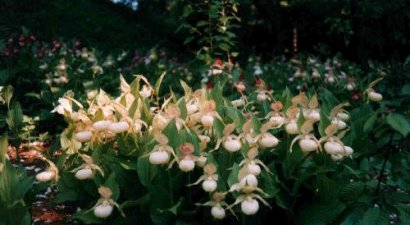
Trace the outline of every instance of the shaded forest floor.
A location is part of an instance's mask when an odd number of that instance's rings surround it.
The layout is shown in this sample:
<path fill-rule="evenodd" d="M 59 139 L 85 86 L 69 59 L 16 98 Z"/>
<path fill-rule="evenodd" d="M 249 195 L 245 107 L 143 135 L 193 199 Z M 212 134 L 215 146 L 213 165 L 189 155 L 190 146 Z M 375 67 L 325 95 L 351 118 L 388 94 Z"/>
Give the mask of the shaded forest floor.
<path fill-rule="evenodd" d="M 52 201 L 53 196 L 56 194 L 56 190 L 55 186 L 51 186 L 41 193 L 36 195 L 33 204 L 30 206 L 31 210 L 33 225 L 40 225 L 44 224 L 57 225 L 65 225 L 80 224 L 76 221 L 74 221 L 69 217 L 76 211 L 76 207 L 64 204 L 57 204 Z M 35 175 L 46 168 L 46 164 L 40 159 L 43 154 L 48 154 L 49 148 L 46 143 L 39 142 L 35 142 L 29 145 L 21 145 L 18 151 L 13 147 L 8 147 L 8 156 L 13 163 L 13 164 L 17 164 L 19 159 L 19 164 L 23 166 L 29 175 Z M 36 180 L 34 185 L 39 184 Z M 19 156 L 17 158 L 17 151 Z M 57 151 L 57 154 L 61 153 Z"/>

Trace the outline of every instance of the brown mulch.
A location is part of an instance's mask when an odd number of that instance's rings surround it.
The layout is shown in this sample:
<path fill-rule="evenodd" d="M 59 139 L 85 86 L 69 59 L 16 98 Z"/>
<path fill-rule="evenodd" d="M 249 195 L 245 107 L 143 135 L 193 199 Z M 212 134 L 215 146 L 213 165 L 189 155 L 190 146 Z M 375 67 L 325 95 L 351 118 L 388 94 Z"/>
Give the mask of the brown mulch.
<path fill-rule="evenodd" d="M 62 204 L 56 204 L 51 201 L 56 192 L 56 187 L 49 187 L 45 192 L 36 196 L 36 200 L 31 207 L 33 225 L 41 225 L 45 224 L 54 225 L 66 225 L 79 224 L 69 218 L 74 213 L 76 209 L 75 207 Z M 22 144 L 18 150 L 20 164 L 26 169 L 29 175 L 34 175 L 45 169 L 47 165 L 41 159 L 44 153 L 49 153 L 50 149 L 46 142 L 34 142 L 30 144 Z M 9 158 L 12 163 L 17 164 L 17 152 L 15 147 L 9 146 L 7 153 Z M 53 157 L 61 154 L 61 151 L 57 151 L 53 153 Z"/>

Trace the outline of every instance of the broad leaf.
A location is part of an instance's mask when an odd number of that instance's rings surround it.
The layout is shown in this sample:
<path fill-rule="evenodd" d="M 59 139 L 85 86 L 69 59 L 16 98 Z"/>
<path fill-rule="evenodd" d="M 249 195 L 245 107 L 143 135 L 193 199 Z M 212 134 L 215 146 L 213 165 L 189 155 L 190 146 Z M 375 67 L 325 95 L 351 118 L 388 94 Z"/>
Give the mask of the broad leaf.
<path fill-rule="evenodd" d="M 396 113 L 392 113 L 387 116 L 386 121 L 392 128 L 398 132 L 404 136 L 402 137 L 406 137 L 410 131 L 410 124 L 406 117 L 405 117 L 401 114 Z"/>

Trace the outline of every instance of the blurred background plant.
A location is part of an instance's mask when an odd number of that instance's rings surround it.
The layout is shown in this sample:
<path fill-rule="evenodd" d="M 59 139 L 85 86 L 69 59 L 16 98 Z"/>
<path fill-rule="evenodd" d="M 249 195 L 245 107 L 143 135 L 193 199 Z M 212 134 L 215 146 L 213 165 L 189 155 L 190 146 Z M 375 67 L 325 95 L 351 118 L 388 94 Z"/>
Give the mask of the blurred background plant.
<path fill-rule="evenodd" d="M 21 225 L 27 225 L 31 224 L 31 215 L 29 211 L 32 201 L 27 201 L 33 186 L 34 178 L 27 176 L 27 173 L 24 168 L 19 166 L 16 168 L 7 158 L 7 154 L 8 144 L 6 136 L 1 136 L 0 141 L 0 205 L 0 214 L 1 218 L 0 224 L 5 225 L 14 223 Z"/>
<path fill-rule="evenodd" d="M 29 176 L 26 170 L 20 161 L 19 150 L 23 141 L 32 141 L 31 134 L 34 128 L 30 119 L 23 115 L 20 103 L 13 99 L 13 89 L 10 85 L 5 87 L 0 87 L 0 126 L 1 130 L 0 143 L 0 218 L 1 216 L 0 224 L 5 225 L 13 223 L 23 225 L 30 225 L 32 220 L 30 210 L 37 194 L 48 186 L 42 184 L 37 186 L 33 176 Z M 9 157 L 10 149 L 14 149 L 16 157 L 12 162 Z"/>

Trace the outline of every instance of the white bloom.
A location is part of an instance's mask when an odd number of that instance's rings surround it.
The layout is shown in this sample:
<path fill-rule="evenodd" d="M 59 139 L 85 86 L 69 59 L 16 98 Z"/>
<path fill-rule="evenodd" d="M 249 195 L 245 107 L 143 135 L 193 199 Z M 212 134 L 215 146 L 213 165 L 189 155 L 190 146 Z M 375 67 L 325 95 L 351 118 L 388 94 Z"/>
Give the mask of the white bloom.
<path fill-rule="evenodd" d="M 312 139 L 308 138 L 304 138 L 299 141 L 299 145 L 302 151 L 305 152 L 309 152 L 317 150 L 318 146 L 317 142 Z"/>
<path fill-rule="evenodd" d="M 344 148 L 340 143 L 332 141 L 329 141 L 325 143 L 324 148 L 326 152 L 333 155 L 340 154 L 344 154 Z"/>
<path fill-rule="evenodd" d="M 199 156 L 195 162 L 198 167 L 203 167 L 205 164 L 207 160 L 207 157 L 206 157 L 202 155 L 200 156 Z"/>
<path fill-rule="evenodd" d="M 109 204 L 100 204 L 94 208 L 94 215 L 98 218 L 106 218 L 111 215 L 111 214 L 113 210 L 113 206 Z"/>
<path fill-rule="evenodd" d="M 184 172 L 188 172 L 193 170 L 195 166 L 195 162 L 193 160 L 189 159 L 185 159 L 187 158 L 183 159 L 179 162 L 179 168 Z"/>
<path fill-rule="evenodd" d="M 127 131 L 127 130 L 129 127 L 128 123 L 123 121 L 121 122 L 111 123 L 108 128 L 109 130 L 110 131 L 114 133 L 121 133 Z"/>
<path fill-rule="evenodd" d="M 64 113 L 64 111 L 68 111 L 70 113 L 72 112 L 72 108 L 71 104 L 69 100 L 65 98 L 59 98 L 58 103 L 60 104 L 58 105 L 51 111 L 52 113 L 56 112 L 63 115 Z"/>
<path fill-rule="evenodd" d="M 276 147 L 278 145 L 279 141 L 276 137 L 269 133 L 266 133 L 262 134 L 260 139 L 259 142 L 260 146 L 263 148 L 267 148 Z"/>
<path fill-rule="evenodd" d="M 244 178 L 243 177 L 240 181 L 240 187 L 244 187 L 247 186 L 255 188 L 258 186 L 258 181 L 255 175 L 251 174 L 246 175 Z"/>
<path fill-rule="evenodd" d="M 203 180 L 202 186 L 203 190 L 207 192 L 212 192 L 216 190 L 217 186 L 217 182 L 214 180 L 210 178 L 209 178 L 204 181 Z"/>
<path fill-rule="evenodd" d="M 256 176 L 260 174 L 261 172 L 261 167 L 257 164 L 254 162 L 252 162 L 247 165 L 249 173 L 254 175 Z"/>
<path fill-rule="evenodd" d="M 100 120 L 102 121 L 97 121 L 93 123 L 92 127 L 96 130 L 98 131 L 102 131 L 107 130 L 112 122 L 110 121 L 104 120 Z"/>
<path fill-rule="evenodd" d="M 147 98 L 149 98 L 153 93 L 153 92 L 152 88 L 146 85 L 145 84 L 142 88 L 142 89 L 139 93 L 142 97 Z"/>
<path fill-rule="evenodd" d="M 244 105 L 245 105 L 245 101 L 241 98 L 240 99 L 234 100 L 230 103 L 235 107 L 240 107 Z"/>
<path fill-rule="evenodd" d="M 368 91 L 368 96 L 371 101 L 373 101 L 377 102 L 382 100 L 383 98 L 383 96 L 381 94 L 374 91 L 370 91 L 369 93 Z"/>
<path fill-rule="evenodd" d="M 254 68 L 254 75 L 259 76 L 264 73 L 263 72 L 263 71 L 259 65 L 255 65 Z"/>
<path fill-rule="evenodd" d="M 206 114 L 208 115 L 203 115 L 201 118 L 201 122 L 203 126 L 209 128 L 213 126 L 214 118 L 212 115 Z"/>
<path fill-rule="evenodd" d="M 262 102 L 267 100 L 268 99 L 268 95 L 266 93 L 262 92 L 260 93 L 258 93 L 257 98 L 258 102 Z"/>
<path fill-rule="evenodd" d="M 347 113 L 342 112 L 338 112 L 340 113 L 337 113 L 337 117 L 342 120 L 344 121 L 348 121 L 350 117 Z"/>
<path fill-rule="evenodd" d="M 241 208 L 242 212 L 246 215 L 252 215 L 256 214 L 259 209 L 259 205 L 258 201 L 252 198 L 248 198 L 250 199 L 245 199 L 241 204 Z"/>
<path fill-rule="evenodd" d="M 299 131 L 298 125 L 297 125 L 296 121 L 292 121 L 288 123 L 285 127 L 286 132 L 291 135 L 297 134 Z"/>
<path fill-rule="evenodd" d="M 80 131 L 75 134 L 75 140 L 79 142 L 87 142 L 91 140 L 93 135 L 94 134 L 90 131 Z"/>
<path fill-rule="evenodd" d="M 48 64 L 46 63 L 45 63 L 41 65 L 40 64 L 39 69 L 44 70 L 48 68 Z"/>
<path fill-rule="evenodd" d="M 269 120 L 269 122 L 272 122 L 273 124 L 273 126 L 278 126 L 284 123 L 285 119 L 283 116 L 277 115 L 272 116 Z"/>
<path fill-rule="evenodd" d="M 52 180 L 55 179 L 56 175 L 57 174 L 53 171 L 52 171 L 46 170 L 48 171 L 44 171 L 36 175 L 36 179 L 41 182 L 47 182 Z"/>
<path fill-rule="evenodd" d="M 169 153 L 165 151 L 154 151 L 150 153 L 149 159 L 150 163 L 156 165 L 160 164 L 164 164 L 168 162 L 170 158 Z"/>
<path fill-rule="evenodd" d="M 226 139 L 223 143 L 223 147 L 228 151 L 231 152 L 235 152 L 240 150 L 242 146 L 242 145 L 239 139 L 236 139 L 228 137 L 227 140 Z"/>
<path fill-rule="evenodd" d="M 89 168 L 79 169 L 75 174 L 75 177 L 80 180 L 84 180 L 89 179 L 93 176 L 93 171 Z"/>
<path fill-rule="evenodd" d="M 211 215 L 216 219 L 223 219 L 225 217 L 226 213 L 225 214 L 225 209 L 220 206 L 221 205 L 215 205 L 217 206 L 213 206 L 211 210 Z"/>
<path fill-rule="evenodd" d="M 199 107 L 194 103 L 186 105 L 188 115 L 191 115 L 195 113 L 199 110 Z"/>

